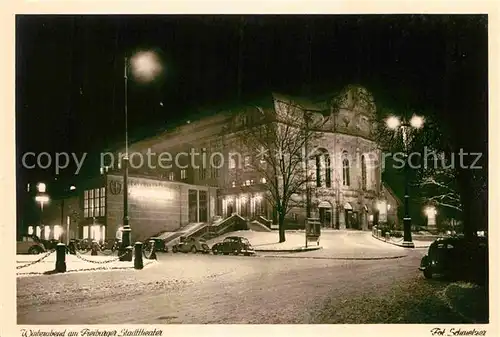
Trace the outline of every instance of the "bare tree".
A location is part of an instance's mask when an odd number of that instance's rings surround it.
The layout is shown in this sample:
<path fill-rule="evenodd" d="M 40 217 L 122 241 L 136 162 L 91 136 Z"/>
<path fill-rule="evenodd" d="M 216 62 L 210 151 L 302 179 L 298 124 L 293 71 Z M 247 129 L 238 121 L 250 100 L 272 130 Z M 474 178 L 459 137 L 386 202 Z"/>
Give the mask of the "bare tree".
<path fill-rule="evenodd" d="M 304 207 L 306 201 L 304 197 L 308 184 L 313 178 L 312 171 L 307 166 L 306 146 L 322 136 L 320 130 L 325 121 L 322 114 L 318 112 L 305 110 L 291 101 L 284 101 L 276 100 L 274 108 L 266 111 L 258 106 L 250 112 L 244 112 L 240 119 L 246 120 L 241 129 L 234 133 L 235 137 L 233 147 L 237 148 L 244 157 L 252 159 L 246 164 L 247 168 L 266 180 L 263 186 L 266 192 L 265 197 L 274 211 L 275 217 L 279 227 L 279 242 L 285 242 L 285 217 L 293 207 Z"/>
<path fill-rule="evenodd" d="M 443 208 L 448 208 L 458 212 L 462 212 L 462 204 L 461 197 L 456 186 L 456 170 L 451 168 L 436 167 L 438 168 L 431 168 L 423 169 L 418 176 L 417 183 L 420 186 L 422 198 L 424 202 L 429 202 Z"/>

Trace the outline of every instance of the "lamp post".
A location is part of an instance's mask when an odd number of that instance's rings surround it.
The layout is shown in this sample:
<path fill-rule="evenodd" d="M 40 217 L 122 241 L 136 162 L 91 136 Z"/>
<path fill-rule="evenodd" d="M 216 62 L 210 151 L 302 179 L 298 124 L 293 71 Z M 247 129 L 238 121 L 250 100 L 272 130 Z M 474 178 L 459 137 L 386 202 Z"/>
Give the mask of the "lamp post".
<path fill-rule="evenodd" d="M 408 160 L 409 156 L 410 133 L 411 129 L 419 129 L 423 127 L 424 123 L 424 118 L 420 116 L 414 115 L 409 121 L 400 119 L 400 118 L 393 116 L 390 117 L 385 121 L 388 128 L 396 131 L 401 130 L 401 131 L 405 154 L 405 164 L 404 168 L 405 172 L 404 209 L 403 228 L 404 226 L 403 246 L 409 248 L 414 248 L 411 232 L 412 221 L 409 209 L 409 164 Z"/>
<path fill-rule="evenodd" d="M 142 51 L 133 55 L 129 60 L 128 56 L 124 58 L 124 109 L 125 155 L 123 159 L 123 229 L 122 244 L 119 253 L 121 257 L 128 248 L 128 253 L 119 260 L 125 261 L 131 261 L 132 259 L 131 247 L 131 230 L 129 222 L 128 197 L 128 171 L 129 165 L 128 132 L 128 84 L 129 72 L 138 82 L 147 82 L 153 80 L 162 70 L 162 66 L 157 54 L 151 51 Z"/>
<path fill-rule="evenodd" d="M 39 223 L 40 228 L 40 232 L 41 232 L 43 223 L 43 210 L 44 204 L 47 204 L 50 200 L 49 196 L 46 193 L 46 184 L 44 183 L 38 183 L 37 186 L 37 194 L 35 197 L 35 201 L 39 203 L 41 212 L 40 215 L 40 225 Z"/>

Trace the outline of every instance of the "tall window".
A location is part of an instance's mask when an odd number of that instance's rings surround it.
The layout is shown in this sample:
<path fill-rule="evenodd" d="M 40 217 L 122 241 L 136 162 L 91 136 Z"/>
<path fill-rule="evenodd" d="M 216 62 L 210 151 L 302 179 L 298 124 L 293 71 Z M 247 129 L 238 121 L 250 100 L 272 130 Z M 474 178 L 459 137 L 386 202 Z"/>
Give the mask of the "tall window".
<path fill-rule="evenodd" d="M 220 176 L 221 157 L 218 155 L 216 155 L 212 157 L 212 159 L 210 165 L 212 165 L 212 177 L 215 178 L 219 178 Z"/>
<path fill-rule="evenodd" d="M 232 156 L 230 156 L 229 161 L 229 168 L 231 169 L 235 169 L 237 165 L 236 159 Z"/>
<path fill-rule="evenodd" d="M 174 172 L 169 172 L 168 176 L 168 180 L 173 181 L 174 179 Z"/>
<path fill-rule="evenodd" d="M 322 183 L 321 178 L 321 157 L 320 155 L 316 155 L 315 159 L 316 161 L 316 185 L 317 187 L 321 187 Z"/>
<path fill-rule="evenodd" d="M 205 180 L 206 178 L 207 173 L 206 166 L 207 154 L 206 156 L 207 150 L 206 148 L 202 148 L 201 152 L 201 156 L 200 161 L 201 159 L 201 164 L 199 167 L 199 180 Z"/>
<path fill-rule="evenodd" d="M 181 180 L 183 180 L 187 178 L 187 170 L 185 169 L 181 169 L 180 176 L 181 174 Z"/>
<path fill-rule="evenodd" d="M 208 220 L 208 204 L 207 191 L 199 191 L 199 222 L 207 222 Z"/>
<path fill-rule="evenodd" d="M 188 194 L 188 221 L 191 223 L 198 222 L 198 202 L 197 198 L 198 194 L 198 191 L 196 190 L 189 189 Z"/>
<path fill-rule="evenodd" d="M 366 190 L 367 188 L 367 177 L 366 164 L 365 157 L 363 154 L 361 157 L 361 176 L 362 190 Z"/>
<path fill-rule="evenodd" d="M 84 217 L 87 218 L 105 216 L 105 187 L 100 187 L 102 188 L 98 188 L 84 191 Z"/>
<path fill-rule="evenodd" d="M 325 179 L 326 187 L 331 187 L 331 160 L 328 154 L 325 154 L 324 159 L 325 157 Z"/>
<path fill-rule="evenodd" d="M 346 186 L 350 186 L 350 168 L 349 161 L 347 157 L 347 152 L 344 152 L 343 155 L 342 166 L 343 164 L 343 185 Z"/>

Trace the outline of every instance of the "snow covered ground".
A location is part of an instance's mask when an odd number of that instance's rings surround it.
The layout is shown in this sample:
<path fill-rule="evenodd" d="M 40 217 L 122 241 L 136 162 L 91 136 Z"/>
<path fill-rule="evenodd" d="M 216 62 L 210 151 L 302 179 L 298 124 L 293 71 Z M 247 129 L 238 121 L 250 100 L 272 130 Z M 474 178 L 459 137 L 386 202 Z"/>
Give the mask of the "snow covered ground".
<path fill-rule="evenodd" d="M 404 248 L 382 242 L 371 237 L 371 232 L 353 231 L 324 230 L 321 234 L 319 246 L 323 249 L 313 251 L 294 253 L 290 253 L 289 255 L 297 256 L 299 254 L 304 257 L 341 258 L 386 258 L 406 255 L 406 251 Z M 247 238 L 252 245 L 257 251 L 261 249 L 267 251 L 258 254 L 268 256 L 273 254 L 272 249 L 277 252 L 285 250 L 295 250 L 305 247 L 305 231 L 286 231 L 286 242 L 279 243 L 278 231 L 268 232 L 257 232 L 245 230 L 228 233 L 222 236 L 209 241 L 209 245 L 222 241 L 226 236 L 241 236 Z M 309 243 L 308 246 L 316 246 L 316 243 Z M 280 252 L 280 256 L 288 255 Z"/>
<path fill-rule="evenodd" d="M 88 253 L 86 254 L 73 255 L 67 254 L 66 257 L 66 262 L 67 272 L 79 272 L 102 271 L 121 269 L 134 269 L 134 261 L 119 261 L 117 256 L 93 256 Z M 51 272 L 55 269 L 56 253 L 53 252 L 39 262 L 33 263 L 45 256 L 45 254 L 33 255 L 16 255 L 16 273 L 18 277 L 22 277 L 29 276 L 46 274 Z M 155 260 L 149 260 L 143 259 L 143 263 L 145 268 L 156 262 Z"/>

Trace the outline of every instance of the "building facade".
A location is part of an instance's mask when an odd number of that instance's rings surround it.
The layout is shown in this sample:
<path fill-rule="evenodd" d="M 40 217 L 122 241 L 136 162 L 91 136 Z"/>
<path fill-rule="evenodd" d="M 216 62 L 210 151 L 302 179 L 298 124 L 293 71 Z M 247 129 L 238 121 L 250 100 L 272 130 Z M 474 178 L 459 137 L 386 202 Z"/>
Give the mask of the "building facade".
<path fill-rule="evenodd" d="M 267 104 L 246 106 L 220 112 L 209 117 L 190 122 L 156 136 L 131 144 L 129 150 L 131 171 L 144 175 L 201 186 L 217 187 L 216 214 L 225 217 L 235 212 L 245 217 L 252 218 L 259 216 L 272 220 L 274 213 L 266 197 L 269 192 L 266 179 L 247 166 L 245 162 L 248 158 L 233 155 L 238 152 L 238 140 L 237 131 L 250 125 L 256 114 L 266 113 L 275 114 L 290 106 L 299 111 L 307 111 L 324 120 L 322 129 L 317 131 L 320 135 L 310 147 L 317 152 L 310 154 L 309 167 L 316 175 L 316 181 L 311 188 L 313 214 L 319 217 L 324 227 L 338 228 L 369 229 L 374 222 L 383 221 L 397 222 L 397 208 L 401 204 L 382 182 L 381 176 L 383 168 L 380 148 L 376 142 L 374 134 L 376 120 L 373 99 L 365 89 L 357 86 L 348 86 L 341 94 L 318 101 L 300 99 L 278 94 L 271 94 Z M 287 218 L 287 223 L 303 226 L 305 218 L 305 207 L 292 209 Z M 124 154 L 123 150 L 108 155 L 107 165 L 114 167 L 120 163 L 117 159 Z"/>
<path fill-rule="evenodd" d="M 392 222 L 397 225 L 397 213 L 400 202 L 393 193 L 382 181 L 382 155 L 374 136 L 376 121 L 374 100 L 364 88 L 349 85 L 341 94 L 320 100 L 306 100 L 273 93 L 266 102 L 224 111 L 185 124 L 152 137 L 129 144 L 129 213 L 133 240 L 142 240 L 161 232 L 174 231 L 189 223 L 210 222 L 214 216 L 228 217 L 235 212 L 248 219 L 262 218 L 276 222 L 276 213 L 269 200 L 269 181 L 248 164 L 252 159 L 238 153 L 238 131 L 249 127 L 254 119 L 261 114 L 278 114 L 292 107 L 294 111 L 310 113 L 314 119 L 321 119 L 321 129 L 315 130 L 316 136 L 308 145 L 307 168 L 315 176 L 309 184 L 311 214 L 320 219 L 322 226 L 330 228 L 369 230 L 374 223 Z M 123 184 L 122 159 L 126 152 L 121 150 L 101 154 L 101 175 L 78 187 L 73 196 L 51 201 L 44 212 L 41 223 L 30 226 L 28 231 L 47 239 L 89 238 L 99 240 L 113 238 L 123 222 Z M 290 209 L 285 222 L 288 228 L 303 228 L 306 217 L 306 208 L 301 206 Z"/>

